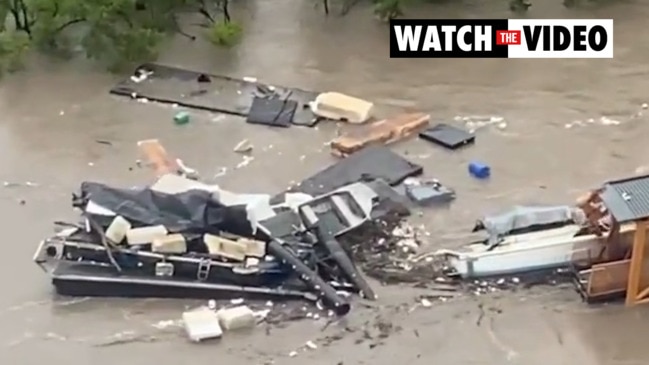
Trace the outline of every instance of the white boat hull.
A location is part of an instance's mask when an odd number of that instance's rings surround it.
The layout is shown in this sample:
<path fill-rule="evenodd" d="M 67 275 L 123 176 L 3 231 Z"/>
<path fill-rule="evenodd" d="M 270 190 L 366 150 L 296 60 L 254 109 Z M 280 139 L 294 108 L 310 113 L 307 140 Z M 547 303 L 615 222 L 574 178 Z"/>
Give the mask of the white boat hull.
<path fill-rule="evenodd" d="M 471 245 L 460 251 L 444 250 L 438 252 L 438 254 L 445 256 L 448 263 L 462 278 L 473 278 L 512 274 L 566 266 L 577 260 L 595 257 L 599 254 L 601 237 L 590 235 L 575 236 L 580 227 L 575 225 L 570 225 L 564 227 L 536 232 L 516 235 L 507 236 L 499 245 L 488 251 L 488 245 L 480 244 Z"/>

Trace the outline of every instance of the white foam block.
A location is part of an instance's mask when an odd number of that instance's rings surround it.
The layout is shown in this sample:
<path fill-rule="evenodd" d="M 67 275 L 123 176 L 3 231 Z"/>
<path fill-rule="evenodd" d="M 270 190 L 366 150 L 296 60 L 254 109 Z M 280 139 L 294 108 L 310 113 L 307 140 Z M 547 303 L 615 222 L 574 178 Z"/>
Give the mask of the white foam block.
<path fill-rule="evenodd" d="M 114 243 L 119 244 L 125 239 L 127 233 L 131 228 L 130 222 L 121 216 L 116 216 L 106 230 L 105 235 L 110 241 Z"/>
<path fill-rule="evenodd" d="M 208 308 L 202 308 L 182 313 L 182 318 L 185 329 L 188 336 L 192 341 L 199 342 L 208 339 L 220 338 L 222 336 L 223 332 L 216 313 Z"/>
<path fill-rule="evenodd" d="M 172 234 L 163 237 L 159 237 L 154 239 L 152 243 L 152 252 L 170 254 L 182 254 L 187 251 L 187 247 L 185 238 L 180 234 Z"/>
<path fill-rule="evenodd" d="M 244 305 L 231 308 L 227 308 L 217 311 L 217 316 L 221 325 L 223 329 L 228 330 L 233 330 L 237 329 L 253 327 L 256 321 L 254 312 L 247 306 Z"/>
<path fill-rule="evenodd" d="M 150 244 L 157 238 L 164 238 L 168 233 L 166 228 L 161 225 L 156 226 L 150 226 L 131 229 L 126 232 L 126 237 L 128 245 L 133 245 Z"/>

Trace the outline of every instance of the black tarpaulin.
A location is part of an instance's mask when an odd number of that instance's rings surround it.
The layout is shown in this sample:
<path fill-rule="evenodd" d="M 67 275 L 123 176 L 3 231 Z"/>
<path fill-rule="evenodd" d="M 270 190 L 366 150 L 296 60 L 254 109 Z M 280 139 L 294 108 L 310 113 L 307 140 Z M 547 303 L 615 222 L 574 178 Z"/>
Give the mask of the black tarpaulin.
<path fill-rule="evenodd" d="M 408 177 L 422 174 L 423 170 L 421 166 L 407 160 L 384 146 L 373 145 L 364 148 L 354 153 L 308 178 L 302 181 L 295 190 L 301 192 L 315 196 L 324 194 L 346 185 L 364 180 L 366 181 L 380 179 L 391 185 L 396 185 Z"/>
<path fill-rule="evenodd" d="M 247 216 L 245 206 L 225 206 L 212 198 L 211 193 L 201 190 L 193 190 L 176 194 L 167 194 L 154 191 L 148 188 L 138 189 L 127 189 L 113 188 L 100 183 L 84 182 L 81 186 L 81 195 L 74 205 L 83 208 L 90 201 L 127 219 L 134 227 L 158 225 L 164 225 L 169 232 L 194 234 L 213 233 L 224 231 L 240 235 L 250 236 L 252 232 Z M 112 218 L 99 221 L 105 226 L 109 224 Z"/>

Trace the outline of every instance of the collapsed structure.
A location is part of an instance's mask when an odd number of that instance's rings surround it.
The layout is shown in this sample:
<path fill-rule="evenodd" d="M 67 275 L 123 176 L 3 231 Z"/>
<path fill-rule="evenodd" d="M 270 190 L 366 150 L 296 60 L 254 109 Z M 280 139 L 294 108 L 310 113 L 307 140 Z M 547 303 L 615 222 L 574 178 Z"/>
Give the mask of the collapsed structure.
<path fill-rule="evenodd" d="M 649 216 L 649 176 L 637 176 L 630 178 L 612 181 L 582 197 L 578 203 L 587 215 L 589 224 L 597 235 L 601 237 L 600 249 L 597 255 L 575 260 L 578 287 L 586 300 L 593 301 L 604 300 L 617 297 L 624 297 L 628 306 L 649 302 L 649 272 L 647 242 L 647 232 Z"/>
<path fill-rule="evenodd" d="M 372 301 L 376 296 L 348 254 L 349 248 L 340 244 L 337 237 L 355 231 L 369 221 L 386 216 L 407 214 L 408 210 L 385 178 L 395 184 L 421 169 L 406 163 L 388 150 L 366 149 L 306 180 L 302 187 L 314 195 L 301 192 L 286 192 L 275 197 L 264 194 L 238 194 L 182 176 L 182 163 L 174 162 L 156 140 L 138 144 L 160 177 L 152 186 L 124 190 L 93 182 L 82 182 L 79 194 L 74 195 L 73 206 L 81 211 L 82 224 L 71 224 L 39 245 L 34 260 L 50 274 L 57 292 L 68 295 L 99 296 L 214 298 L 265 297 L 318 301 L 338 315 L 346 315 L 351 307 L 344 292 L 357 292 Z M 375 177 L 364 176 L 361 165 L 348 171 L 343 164 L 355 160 L 359 163 L 369 158 Z M 377 166 L 388 169 L 391 177 L 376 171 Z M 381 167 L 376 158 L 389 163 Z"/>
<path fill-rule="evenodd" d="M 370 255 L 377 261 L 365 267 L 366 271 L 384 271 L 374 276 L 385 282 L 412 269 L 411 263 L 393 259 L 384 254 L 394 248 L 406 249 L 413 244 L 409 235 L 404 242 L 385 244 L 388 229 L 366 228 L 365 235 L 357 233 L 370 221 L 385 224 L 385 217 L 400 219 L 409 212 L 401 198 L 406 197 L 420 206 L 435 203 L 447 203 L 455 199 L 455 191 L 434 180 L 403 185 L 401 194 L 392 188 L 411 176 L 422 174 L 423 168 L 382 147 L 417 133 L 421 138 L 452 150 L 474 143 L 474 134 L 442 123 L 427 129 L 430 116 L 424 113 L 400 113 L 384 119 L 374 119 L 375 104 L 339 93 L 313 93 L 295 89 L 270 87 L 253 80 L 238 80 L 157 65 L 142 65 L 147 74 L 181 75 L 199 89 L 180 105 L 246 116 L 249 123 L 286 127 L 292 124 L 314 126 L 320 118 L 365 125 L 335 138 L 330 144 L 332 154 L 345 158 L 300 183 L 298 190 L 283 192 L 274 197 L 263 194 L 239 194 L 196 181 L 196 172 L 186 167 L 181 160 L 171 159 L 156 139 L 138 143 L 159 178 L 153 186 L 137 189 L 120 189 L 89 182 L 83 183 L 72 204 L 82 212 L 83 223 L 71 226 L 41 243 L 33 259 L 47 271 L 59 293 L 73 295 L 223 298 L 235 296 L 295 298 L 321 302 L 339 316 L 348 313 L 351 306 L 341 291 L 355 291 L 372 300 L 376 296 L 351 259 L 364 263 Z M 626 295 L 627 305 L 649 301 L 649 271 L 646 267 L 646 232 L 649 215 L 649 175 L 609 182 L 581 199 L 576 206 L 517 207 L 507 214 L 481 219 L 473 231 L 486 231 L 488 237 L 456 249 L 439 250 L 434 256 L 443 260 L 446 274 L 469 280 L 570 266 L 578 290 L 588 302 Z M 136 79 L 121 83 L 110 92 L 141 100 L 175 103 L 174 96 L 150 90 L 151 83 Z M 235 84 L 233 95 L 246 94 L 241 105 L 224 96 L 208 97 L 210 82 Z M 490 166 L 474 161 L 468 164 L 469 173 L 480 179 L 490 177 Z M 440 270 L 425 271 L 416 281 L 433 280 Z M 240 142 L 238 152 L 249 152 L 252 147 Z M 350 243 L 350 237 L 356 237 L 362 244 Z"/>

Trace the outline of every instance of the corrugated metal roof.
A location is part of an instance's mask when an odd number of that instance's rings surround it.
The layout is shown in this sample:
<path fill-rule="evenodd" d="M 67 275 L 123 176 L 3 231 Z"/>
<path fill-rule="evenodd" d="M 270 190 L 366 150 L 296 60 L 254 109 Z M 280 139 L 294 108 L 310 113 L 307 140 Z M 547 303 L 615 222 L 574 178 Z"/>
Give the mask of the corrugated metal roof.
<path fill-rule="evenodd" d="M 604 186 L 604 190 L 601 194 L 601 197 L 608 210 L 617 221 L 621 223 L 649 218 L 649 175 L 629 178 L 621 180 L 607 182 Z"/>

